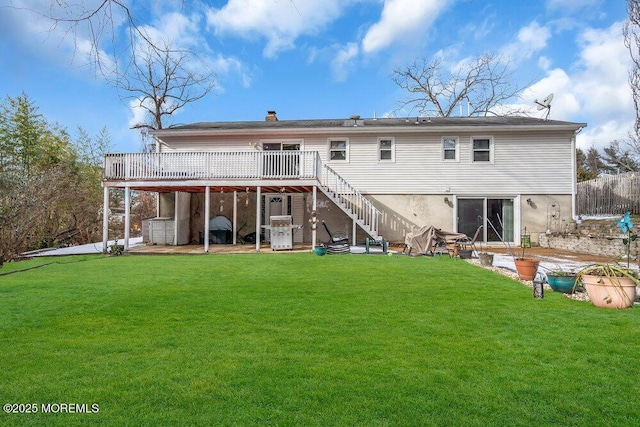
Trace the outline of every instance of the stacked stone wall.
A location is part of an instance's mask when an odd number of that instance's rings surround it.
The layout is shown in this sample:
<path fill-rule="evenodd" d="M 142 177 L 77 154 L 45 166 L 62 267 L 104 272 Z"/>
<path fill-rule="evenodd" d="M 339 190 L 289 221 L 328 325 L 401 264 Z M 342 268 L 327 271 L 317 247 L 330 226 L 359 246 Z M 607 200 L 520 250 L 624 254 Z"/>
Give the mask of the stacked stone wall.
<path fill-rule="evenodd" d="M 538 241 L 541 247 L 564 250 L 613 258 L 626 256 L 626 248 L 623 242 L 626 235 L 622 234 L 616 223 L 616 219 L 605 219 L 601 220 L 589 220 L 575 223 L 567 232 L 540 233 Z M 630 250 L 630 255 L 631 259 L 638 259 L 640 252 L 640 238 L 631 243 Z M 632 234 L 639 234 L 640 218 L 633 218 L 635 225 Z"/>

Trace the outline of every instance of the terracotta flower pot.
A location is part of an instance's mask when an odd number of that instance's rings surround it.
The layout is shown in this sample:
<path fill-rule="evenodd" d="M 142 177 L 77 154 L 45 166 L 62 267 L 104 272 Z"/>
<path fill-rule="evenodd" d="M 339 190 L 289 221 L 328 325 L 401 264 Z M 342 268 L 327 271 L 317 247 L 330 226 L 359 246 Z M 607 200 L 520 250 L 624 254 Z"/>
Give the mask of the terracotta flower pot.
<path fill-rule="evenodd" d="M 612 278 L 594 275 L 583 275 L 582 280 L 588 295 L 593 304 L 598 307 L 613 308 L 630 308 L 633 304 L 636 294 L 636 285 L 629 277 L 615 277 L 612 284 Z"/>
<path fill-rule="evenodd" d="M 515 265 L 520 279 L 526 281 L 531 281 L 535 278 L 539 264 L 539 260 L 531 258 L 515 258 Z"/>

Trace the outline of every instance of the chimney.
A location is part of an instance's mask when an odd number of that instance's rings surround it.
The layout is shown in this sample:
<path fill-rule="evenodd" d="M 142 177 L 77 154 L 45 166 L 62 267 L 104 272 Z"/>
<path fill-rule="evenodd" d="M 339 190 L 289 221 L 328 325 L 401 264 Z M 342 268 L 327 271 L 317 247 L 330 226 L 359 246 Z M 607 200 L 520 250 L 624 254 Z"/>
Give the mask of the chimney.
<path fill-rule="evenodd" d="M 265 117 L 265 121 L 271 122 L 276 121 L 278 121 L 277 114 L 276 116 L 276 111 L 271 110 L 267 112 L 267 116 Z"/>

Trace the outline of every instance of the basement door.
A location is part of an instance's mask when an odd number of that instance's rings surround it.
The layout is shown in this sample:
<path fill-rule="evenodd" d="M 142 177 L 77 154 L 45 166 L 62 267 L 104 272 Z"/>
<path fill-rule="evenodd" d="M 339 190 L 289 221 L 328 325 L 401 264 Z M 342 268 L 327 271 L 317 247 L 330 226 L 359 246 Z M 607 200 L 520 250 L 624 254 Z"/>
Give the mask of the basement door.
<path fill-rule="evenodd" d="M 304 195 L 299 193 L 293 194 L 281 193 L 283 194 L 265 194 L 263 197 L 263 213 L 262 224 L 269 225 L 269 216 L 287 215 L 291 215 L 294 225 L 301 225 L 304 217 Z M 302 230 L 295 230 L 293 237 L 294 243 L 303 243 L 303 234 Z M 265 240 L 270 241 L 269 229 L 265 229 Z"/>
<path fill-rule="evenodd" d="M 480 224 L 483 228 L 477 240 L 482 242 L 493 243 L 502 241 L 512 243 L 514 242 L 514 198 L 499 199 L 489 198 L 457 198 L 457 231 L 465 234 L 472 238 Z"/>

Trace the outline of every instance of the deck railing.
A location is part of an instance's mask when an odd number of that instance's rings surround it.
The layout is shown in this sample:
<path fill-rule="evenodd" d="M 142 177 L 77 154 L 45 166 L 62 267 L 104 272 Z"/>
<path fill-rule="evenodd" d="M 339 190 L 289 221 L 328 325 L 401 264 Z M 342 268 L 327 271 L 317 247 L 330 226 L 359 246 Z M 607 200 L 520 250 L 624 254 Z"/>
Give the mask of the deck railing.
<path fill-rule="evenodd" d="M 341 207 L 348 209 L 362 225 L 368 228 L 373 234 L 377 235 L 381 213 L 372 203 L 369 199 L 368 199 L 329 166 L 324 165 L 323 170 L 321 184 Z"/>
<path fill-rule="evenodd" d="M 320 179 L 320 163 L 318 153 L 311 151 L 239 151 L 235 152 L 182 152 L 146 153 L 104 154 L 104 178 L 108 180 L 162 180 L 187 179 Z"/>

